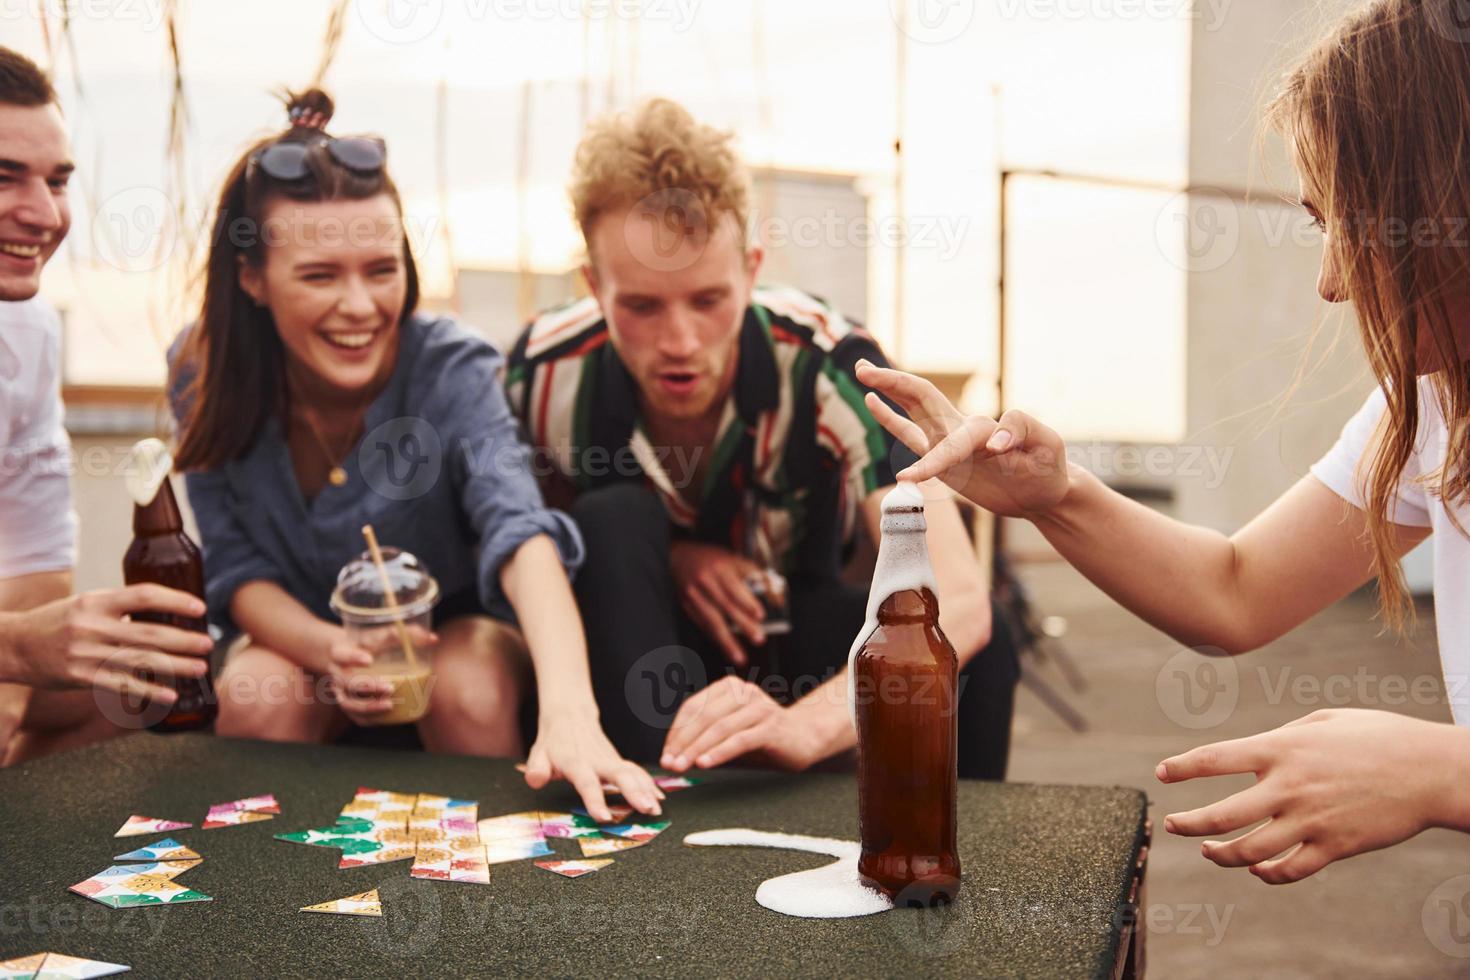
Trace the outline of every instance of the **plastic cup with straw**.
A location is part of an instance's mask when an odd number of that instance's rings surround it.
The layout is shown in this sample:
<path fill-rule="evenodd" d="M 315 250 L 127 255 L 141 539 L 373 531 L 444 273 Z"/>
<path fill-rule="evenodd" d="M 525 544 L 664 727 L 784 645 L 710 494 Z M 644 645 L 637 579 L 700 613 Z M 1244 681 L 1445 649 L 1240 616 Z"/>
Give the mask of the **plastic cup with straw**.
<path fill-rule="evenodd" d="M 342 569 L 330 604 L 342 619 L 350 643 L 370 652 L 373 662 L 355 673 L 389 682 L 391 709 L 360 719 L 364 724 L 385 725 L 418 721 L 428 710 L 428 694 L 432 683 L 432 611 L 439 598 L 438 585 L 413 555 L 399 550 L 381 548 L 371 524 L 362 529 L 369 550 Z"/>

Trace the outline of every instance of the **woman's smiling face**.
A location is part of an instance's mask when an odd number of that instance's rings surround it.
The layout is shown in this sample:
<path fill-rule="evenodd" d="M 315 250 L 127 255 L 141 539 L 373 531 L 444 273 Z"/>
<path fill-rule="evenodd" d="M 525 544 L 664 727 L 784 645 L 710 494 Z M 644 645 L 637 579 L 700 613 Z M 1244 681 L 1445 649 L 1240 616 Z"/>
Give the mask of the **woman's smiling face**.
<path fill-rule="evenodd" d="M 268 205 L 259 232 L 265 258 L 261 265 L 242 264 L 240 285 L 257 303 L 269 309 L 293 367 L 304 368 L 318 381 L 341 392 L 358 392 L 390 370 L 408 289 L 403 222 L 393 199 L 385 193 L 365 198 L 306 202 L 280 197 Z"/>

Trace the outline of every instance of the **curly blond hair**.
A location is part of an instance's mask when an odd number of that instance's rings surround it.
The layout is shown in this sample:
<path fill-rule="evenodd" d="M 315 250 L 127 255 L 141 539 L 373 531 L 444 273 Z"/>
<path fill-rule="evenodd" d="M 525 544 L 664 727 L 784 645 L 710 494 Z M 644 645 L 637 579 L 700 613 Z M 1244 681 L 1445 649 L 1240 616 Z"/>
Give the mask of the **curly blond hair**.
<path fill-rule="evenodd" d="M 576 151 L 569 193 L 577 222 L 590 249 L 590 232 L 597 219 L 607 212 L 631 207 L 668 214 L 677 210 L 683 222 L 708 230 L 711 218 L 727 213 L 735 218 L 743 247 L 748 217 L 749 175 L 732 146 L 733 134 L 699 123 L 684 107 L 668 99 L 654 97 L 630 111 L 609 114 L 591 122 Z"/>

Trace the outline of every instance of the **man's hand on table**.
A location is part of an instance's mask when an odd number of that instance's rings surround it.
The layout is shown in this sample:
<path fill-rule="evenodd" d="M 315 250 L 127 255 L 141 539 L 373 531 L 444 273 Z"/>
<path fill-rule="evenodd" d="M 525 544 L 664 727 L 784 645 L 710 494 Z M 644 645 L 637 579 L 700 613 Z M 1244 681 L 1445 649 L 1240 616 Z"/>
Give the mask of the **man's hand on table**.
<path fill-rule="evenodd" d="M 537 738 L 529 753 L 525 776 L 527 785 L 539 790 L 554 778 L 566 779 L 579 794 L 589 814 L 599 821 L 611 820 L 602 787 L 604 783 L 616 786 L 627 802 L 641 813 L 656 816 L 662 812 L 659 803 L 665 795 L 641 767 L 621 757 L 603 731 L 595 715 L 582 711 L 560 711 L 543 707 L 539 717 Z"/>
<path fill-rule="evenodd" d="M 178 696 L 167 680 L 174 677 L 196 678 L 205 675 L 213 642 L 207 635 L 156 624 L 130 621 L 128 615 L 147 612 L 194 618 L 205 616 L 205 605 L 196 596 L 152 584 L 89 592 L 56 600 L 29 611 L 6 616 L 0 636 L 0 653 L 5 654 L 4 679 L 46 689 L 94 688 L 169 704 Z M 149 673 L 158 680 L 144 680 Z"/>
<path fill-rule="evenodd" d="M 691 696 L 681 705 L 666 739 L 661 766 L 680 773 L 692 767 L 715 768 L 742 756 L 755 755 L 763 764 L 792 771 L 804 770 L 823 758 L 818 737 L 794 706 L 782 706 L 758 685 L 733 675 L 728 675 Z"/>
<path fill-rule="evenodd" d="M 749 659 L 732 629 L 732 625 L 757 647 L 765 642 L 764 628 L 765 609 L 746 583 L 750 575 L 762 571 L 755 563 L 722 547 L 691 541 L 675 541 L 670 548 L 670 568 L 681 603 L 693 622 L 720 647 L 732 665 L 744 667 Z"/>

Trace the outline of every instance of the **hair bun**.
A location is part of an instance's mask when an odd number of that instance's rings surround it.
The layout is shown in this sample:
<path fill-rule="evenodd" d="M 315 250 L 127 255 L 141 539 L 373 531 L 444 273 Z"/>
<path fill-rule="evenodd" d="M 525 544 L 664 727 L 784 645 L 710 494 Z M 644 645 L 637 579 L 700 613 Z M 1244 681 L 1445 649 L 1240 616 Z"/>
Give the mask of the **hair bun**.
<path fill-rule="evenodd" d="M 312 88 L 298 93 L 287 91 L 284 96 L 290 129 L 324 129 L 334 114 L 334 102 L 325 92 L 317 88 Z"/>

